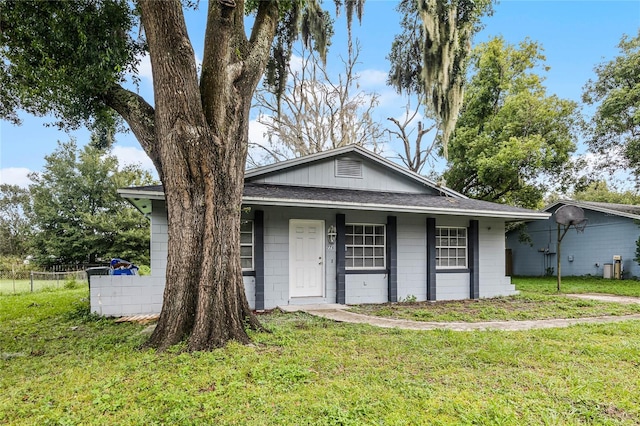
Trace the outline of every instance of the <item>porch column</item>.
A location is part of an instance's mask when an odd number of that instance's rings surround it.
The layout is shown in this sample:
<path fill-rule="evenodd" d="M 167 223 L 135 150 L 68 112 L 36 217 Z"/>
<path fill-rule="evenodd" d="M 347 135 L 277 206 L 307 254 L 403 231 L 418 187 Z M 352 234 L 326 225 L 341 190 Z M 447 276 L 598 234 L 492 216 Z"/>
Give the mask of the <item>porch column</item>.
<path fill-rule="evenodd" d="M 470 299 L 479 299 L 479 224 L 478 220 L 471 220 L 468 229 L 468 255 L 469 267 Z"/>
<path fill-rule="evenodd" d="M 398 293 L 397 288 L 398 284 L 397 279 L 397 216 L 388 216 L 387 219 L 387 242 L 386 240 L 388 279 L 388 302 L 398 302 Z"/>
<path fill-rule="evenodd" d="M 346 253 L 346 220 L 344 214 L 336 214 L 336 229 L 337 233 L 336 238 L 336 303 L 341 304 L 346 304 L 346 282 L 345 271 L 346 259 L 345 261 Z"/>
<path fill-rule="evenodd" d="M 265 298 L 264 289 L 264 212 L 261 210 L 255 210 L 254 215 L 254 258 L 255 278 L 255 310 L 264 310 L 264 302 Z"/>
<path fill-rule="evenodd" d="M 426 241 L 427 247 L 426 249 L 427 273 L 426 277 L 427 301 L 436 301 L 436 222 L 435 218 L 426 218 Z"/>

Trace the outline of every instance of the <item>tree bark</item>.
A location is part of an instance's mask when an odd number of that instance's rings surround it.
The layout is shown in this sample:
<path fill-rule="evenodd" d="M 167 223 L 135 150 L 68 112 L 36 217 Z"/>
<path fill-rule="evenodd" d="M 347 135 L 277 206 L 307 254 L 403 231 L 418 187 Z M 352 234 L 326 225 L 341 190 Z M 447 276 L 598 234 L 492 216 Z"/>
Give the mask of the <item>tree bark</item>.
<path fill-rule="evenodd" d="M 187 32 L 179 0 L 163 1 L 141 0 L 139 4 L 150 53 L 153 73 L 155 106 L 153 127 L 160 174 L 165 193 L 168 216 L 168 259 L 163 307 L 158 324 L 148 344 L 161 350 L 188 338 L 188 350 L 204 350 L 222 346 L 231 339 L 245 343 L 249 341 L 244 324 L 256 328 L 261 327 L 250 309 L 245 295 L 240 260 L 240 219 L 245 165 L 248 141 L 248 126 L 251 97 L 266 64 L 278 17 L 277 2 L 261 2 L 251 40 L 245 38 L 243 24 L 244 2 L 210 1 L 201 82 L 198 78 L 194 54 Z"/>

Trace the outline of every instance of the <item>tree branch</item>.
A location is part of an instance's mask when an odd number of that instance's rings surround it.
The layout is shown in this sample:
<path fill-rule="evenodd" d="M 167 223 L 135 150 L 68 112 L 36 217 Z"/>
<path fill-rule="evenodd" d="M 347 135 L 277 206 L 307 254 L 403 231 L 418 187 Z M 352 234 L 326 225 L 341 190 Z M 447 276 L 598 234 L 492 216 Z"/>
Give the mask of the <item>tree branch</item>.
<path fill-rule="evenodd" d="M 127 123 L 144 150 L 153 162 L 159 174 L 162 174 L 161 162 L 155 135 L 155 113 L 154 108 L 139 95 L 120 86 L 116 85 L 107 91 L 104 97 L 104 103 L 117 112 Z"/>

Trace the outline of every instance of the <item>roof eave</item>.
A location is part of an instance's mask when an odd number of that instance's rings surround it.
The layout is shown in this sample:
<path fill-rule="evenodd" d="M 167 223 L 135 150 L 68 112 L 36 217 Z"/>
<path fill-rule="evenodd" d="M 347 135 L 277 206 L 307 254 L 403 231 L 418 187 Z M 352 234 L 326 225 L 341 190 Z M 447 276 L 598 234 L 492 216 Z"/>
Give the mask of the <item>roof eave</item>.
<path fill-rule="evenodd" d="M 138 198 L 143 198 L 151 200 L 165 200 L 165 195 L 163 191 L 153 191 L 136 189 L 128 188 L 122 188 L 117 190 L 117 192 L 121 197 L 133 199 Z"/>
<path fill-rule="evenodd" d="M 430 207 L 410 206 L 387 204 L 382 204 L 330 201 L 310 200 L 288 199 L 274 199 L 266 197 L 243 197 L 243 204 L 256 204 L 268 206 L 305 207 L 360 210 L 370 210 L 391 211 L 401 213 L 414 213 L 433 214 L 457 216 L 471 216 L 501 218 L 511 221 L 547 219 L 552 214 L 544 212 L 505 212 L 475 209 L 465 209 Z"/>
<path fill-rule="evenodd" d="M 567 205 L 571 205 L 590 210 L 595 211 L 606 214 L 629 218 L 635 220 L 640 220 L 640 215 L 635 214 L 626 212 L 622 212 L 617 210 L 609 209 L 602 207 L 588 204 L 577 201 L 567 200 L 561 200 L 552 204 L 543 210 L 548 211 L 561 204 Z"/>

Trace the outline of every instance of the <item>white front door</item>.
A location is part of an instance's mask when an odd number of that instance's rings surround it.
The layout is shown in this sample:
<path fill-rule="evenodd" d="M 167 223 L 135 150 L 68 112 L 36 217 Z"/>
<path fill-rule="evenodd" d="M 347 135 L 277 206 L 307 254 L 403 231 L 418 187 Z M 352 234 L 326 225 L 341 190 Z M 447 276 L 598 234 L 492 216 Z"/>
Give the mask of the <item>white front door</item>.
<path fill-rule="evenodd" d="M 301 220 L 291 219 L 289 229 L 289 265 L 290 297 L 324 297 L 324 220 Z"/>

